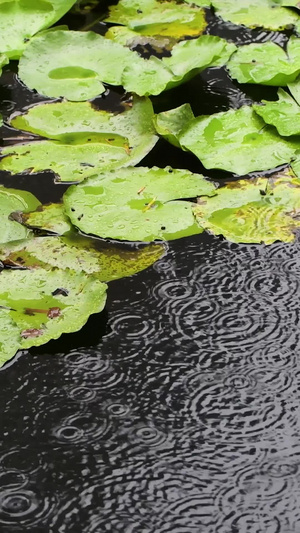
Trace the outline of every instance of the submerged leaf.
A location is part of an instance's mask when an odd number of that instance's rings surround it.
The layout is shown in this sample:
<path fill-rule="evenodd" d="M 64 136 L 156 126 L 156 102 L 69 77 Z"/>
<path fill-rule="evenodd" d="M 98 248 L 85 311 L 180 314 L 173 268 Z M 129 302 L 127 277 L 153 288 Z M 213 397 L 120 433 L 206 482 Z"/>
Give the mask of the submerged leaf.
<path fill-rule="evenodd" d="M 300 39 L 295 37 L 291 37 L 288 43 L 286 52 L 278 45 L 273 42 L 257 43 L 241 46 L 237 50 L 232 56 L 227 66 L 232 77 L 240 83 L 249 83 L 280 86 L 284 86 L 295 80 L 300 72 Z"/>
<path fill-rule="evenodd" d="M 8 217 L 15 211 L 21 211 L 28 212 L 38 207 L 40 203 L 32 194 L 26 191 L 6 188 L 0 185 L 0 208 L 1 234 L 0 241 L 3 243 L 25 238 L 30 234 L 29 230 L 14 220 L 12 220 Z"/>
<path fill-rule="evenodd" d="M 229 21 L 239 25 L 243 25 L 254 28 L 257 27 L 261 27 L 272 30 L 281 30 L 296 25 L 299 20 L 299 18 L 297 14 L 290 10 L 280 6 L 271 0 L 212 0 L 212 3 L 218 15 L 222 17 L 225 21 Z M 287 4 L 282 3 L 282 6 Z"/>
<path fill-rule="evenodd" d="M 187 37 L 195 37 L 200 35 L 204 30 L 207 24 L 205 18 L 205 11 L 194 2 L 190 4 L 181 2 L 159 0 L 120 0 L 117 5 L 110 6 L 109 15 L 106 21 L 128 26 L 129 29 L 137 32 L 141 35 L 148 36 L 161 36 L 174 38 L 178 40 Z"/>
<path fill-rule="evenodd" d="M 3 270 L 0 274 L 0 312 L 1 322 L 4 326 L 0 333 L 0 360 L 2 364 L 13 355 L 17 348 L 24 349 L 34 346 L 38 346 L 58 337 L 63 333 L 78 331 L 85 323 L 91 314 L 100 312 L 104 307 L 106 299 L 106 285 L 91 275 L 87 275 L 82 272 L 76 272 L 64 270 L 51 270 L 37 269 L 35 270 Z M 7 347 L 6 344 L 9 331 L 11 336 Z"/>
<path fill-rule="evenodd" d="M 106 238 L 136 241 L 151 241 L 156 239 L 169 240 L 195 234 L 202 231 L 195 224 L 190 202 L 180 201 L 179 198 L 192 198 L 198 195 L 209 195 L 214 193 L 214 185 L 205 180 L 202 175 L 194 174 L 186 170 L 179 170 L 137 167 L 125 169 L 100 175 L 87 180 L 82 184 L 70 187 L 63 197 L 67 214 L 73 223 L 86 233 L 94 234 Z"/>
<path fill-rule="evenodd" d="M 254 171 L 271 169 L 282 164 L 290 162 L 300 145 L 300 140 L 288 141 L 280 137 L 274 128 L 266 126 L 262 119 L 255 113 L 251 107 L 244 106 L 240 108 L 218 113 L 208 116 L 201 116 L 196 118 L 187 125 L 179 135 L 178 139 L 181 147 L 194 153 L 201 161 L 206 168 L 218 168 L 241 175 Z"/>
<path fill-rule="evenodd" d="M 276 178 L 257 178 L 250 180 L 242 180 L 230 183 L 219 189 L 214 197 L 201 200 L 199 204 L 194 210 L 199 225 L 217 235 L 222 235 L 230 241 L 238 243 L 260 243 L 271 244 L 278 240 L 286 242 L 292 242 L 295 238 L 294 231 L 300 227 L 300 180 L 284 176 Z"/>
<path fill-rule="evenodd" d="M 162 244 L 153 244 L 137 249 L 126 249 L 100 242 L 96 240 L 73 233 L 67 235 L 62 237 L 37 237 L 24 241 L 20 241 L 0 247 L 0 258 L 4 264 L 32 269 L 39 268 L 50 269 L 54 267 L 65 270 L 71 266 L 73 270 L 95 275 L 98 280 L 106 282 L 124 277 L 130 276 L 147 268 L 160 258 L 166 250 Z"/>
<path fill-rule="evenodd" d="M 3 0 L 0 3 L 0 53 L 5 53 L 10 59 L 18 59 L 26 47 L 26 41 L 39 31 L 50 26 L 60 19 L 72 6 L 76 0 Z"/>
<path fill-rule="evenodd" d="M 14 174 L 31 169 L 31 173 L 43 170 L 52 170 L 60 181 L 78 181 L 107 169 L 111 169 L 136 164 L 153 148 L 157 141 L 152 121 L 153 117 L 153 110 L 151 102 L 146 98 L 134 97 L 133 102 L 129 103 L 123 113 L 114 114 L 106 111 L 97 111 L 87 102 L 76 103 L 70 102 L 53 103 L 35 106 L 29 109 L 28 113 L 14 117 L 11 121 L 12 126 L 32 133 L 39 134 L 54 140 L 37 141 L 3 148 L 1 154 L 5 156 L 0 162 L 0 169 L 9 171 Z"/>
<path fill-rule="evenodd" d="M 284 136 L 299 135 L 300 133 L 300 108 L 293 98 L 291 98 L 284 90 L 280 89 L 278 90 L 279 101 L 262 101 L 262 105 L 254 105 L 253 107 L 258 114 L 263 118 L 265 122 L 275 126 L 280 135 Z"/>

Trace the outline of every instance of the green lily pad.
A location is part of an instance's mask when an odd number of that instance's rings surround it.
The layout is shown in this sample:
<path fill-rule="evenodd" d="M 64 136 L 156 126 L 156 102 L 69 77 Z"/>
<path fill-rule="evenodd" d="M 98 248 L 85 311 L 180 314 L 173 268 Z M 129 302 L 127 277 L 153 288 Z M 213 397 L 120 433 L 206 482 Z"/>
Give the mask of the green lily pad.
<path fill-rule="evenodd" d="M 126 90 L 134 92 L 138 94 L 155 95 L 175 87 L 187 81 L 208 67 L 215 66 L 220 66 L 226 63 L 236 48 L 233 44 L 226 41 L 218 37 L 209 35 L 203 35 L 198 38 L 178 43 L 174 46 L 170 57 L 164 57 L 161 61 L 154 56 L 145 61 L 143 65 L 137 62 L 132 63 L 124 69 L 122 77 L 122 83 Z"/>
<path fill-rule="evenodd" d="M 196 72 L 203 70 L 209 66 L 221 66 L 227 63 L 227 62 L 236 49 L 236 46 L 219 37 L 211 35 L 204 35 L 198 38 L 181 42 L 173 47 L 171 56 L 162 58 L 162 63 L 175 73 L 173 74 L 181 79 L 186 76 L 190 77 Z"/>
<path fill-rule="evenodd" d="M 149 267 L 163 255 L 165 249 L 162 244 L 153 244 L 137 249 L 130 250 L 100 242 L 96 240 L 73 233 L 60 237 L 39 237 L 0 246 L 0 258 L 5 265 L 32 269 L 41 268 L 53 270 L 53 267 L 66 270 L 71 266 L 73 270 L 79 272 L 83 271 L 87 274 L 93 274 L 98 280 L 107 282 L 113 280 L 133 275 Z"/>
<path fill-rule="evenodd" d="M 194 174 L 186 170 L 179 170 L 140 167 L 136 168 L 121 169 L 117 172 L 106 173 L 87 180 L 82 184 L 70 187 L 64 196 L 66 212 L 73 224 L 80 228 L 83 232 L 97 235 L 106 238 L 136 241 L 169 240 L 195 234 L 201 232 L 200 228 L 196 227 L 191 207 L 193 203 L 179 200 L 181 198 L 190 198 L 200 195 L 209 195 L 214 193 L 214 185 L 205 180 L 202 175 Z"/>
<path fill-rule="evenodd" d="M 141 35 L 148 36 L 160 36 L 174 38 L 177 40 L 187 37 L 195 37 L 202 34 L 207 24 L 205 18 L 205 11 L 195 4 L 181 3 L 174 1 L 140 0 L 120 0 L 117 5 L 111 6 L 106 21 L 128 26 L 129 29 L 137 32 Z"/>
<path fill-rule="evenodd" d="M 97 111 L 87 102 L 74 103 L 70 102 L 63 102 L 40 105 L 30 108 L 27 114 L 16 116 L 11 121 L 12 126 L 32 133 L 39 134 L 54 140 L 35 141 L 3 148 L 1 152 L 4 157 L 0 162 L 0 169 L 9 171 L 14 174 L 26 171 L 37 172 L 48 169 L 54 171 L 58 181 L 79 181 L 107 169 L 112 169 L 130 165 L 134 165 L 144 158 L 157 142 L 157 138 L 153 124 L 153 108 L 149 99 L 145 98 L 134 97 L 133 101 L 126 105 L 123 113 L 115 114 L 104 111 Z"/>
<path fill-rule="evenodd" d="M 105 91 L 102 81 L 116 85 L 121 85 L 122 65 L 134 59 L 127 48 L 112 42 L 93 32 L 61 31 L 43 33 L 30 41 L 19 63 L 19 76 L 28 87 L 48 96 L 57 97 L 65 96 L 68 100 L 83 101 L 95 97 Z"/>
<path fill-rule="evenodd" d="M 38 229 L 52 232 L 59 235 L 62 235 L 72 230 L 72 226 L 68 218 L 65 213 L 63 204 L 53 203 L 46 205 L 41 205 L 34 211 L 27 213 L 18 213 L 16 220 L 20 223 L 33 229 Z"/>
<path fill-rule="evenodd" d="M 218 113 L 208 116 L 201 116 L 188 123 L 179 135 L 178 139 L 182 148 L 190 151 L 198 157 L 206 168 L 216 168 L 226 170 L 235 174 L 244 175 L 254 171 L 267 170 L 291 161 L 294 157 L 295 152 L 300 148 L 300 141 L 289 141 L 280 137 L 274 128 L 265 125 L 264 121 L 255 113 L 251 107 L 244 106 L 239 109 Z"/>
<path fill-rule="evenodd" d="M 267 42 L 259 44 L 254 43 L 240 47 L 232 56 L 227 66 L 232 77 L 240 83 L 249 83 L 280 86 L 284 86 L 295 80 L 298 76 L 300 72 L 300 39 L 295 37 L 291 37 L 288 44 L 286 53 L 279 45 L 272 42 Z"/>
<path fill-rule="evenodd" d="M 291 242 L 295 239 L 295 232 L 300 226 L 299 216 L 300 210 L 300 179 L 293 179 L 287 176 L 273 178 L 257 178 L 250 180 L 242 180 L 228 184 L 218 190 L 214 197 L 200 200 L 199 205 L 193 210 L 200 226 L 217 235 L 222 235 L 230 241 L 238 243 L 260 243 L 271 244 L 276 241 Z"/>
<path fill-rule="evenodd" d="M 299 135 L 300 133 L 300 108 L 293 98 L 291 98 L 284 90 L 280 89 L 278 90 L 279 101 L 262 101 L 262 105 L 254 105 L 253 107 L 257 113 L 263 118 L 265 122 L 275 126 L 280 135 L 284 136 Z"/>
<path fill-rule="evenodd" d="M 234 45 L 228 43 L 223 39 L 213 36 L 202 36 L 197 39 L 177 44 L 173 48 L 171 57 L 160 60 L 155 57 L 145 60 L 137 53 L 118 43 L 91 32 L 75 32 L 58 30 L 54 32 L 48 32 L 32 39 L 21 59 L 19 66 L 19 76 L 28 87 L 48 96 L 64 96 L 69 100 L 83 101 L 96 96 L 105 88 L 98 89 L 101 85 L 100 80 L 111 85 L 123 85 L 127 91 L 131 91 L 141 96 L 154 94 L 155 95 L 182 83 L 208 66 L 225 64 L 235 48 Z"/>
<path fill-rule="evenodd" d="M 176 147 L 180 147 L 179 137 L 182 130 L 189 123 L 195 118 L 190 104 L 185 103 L 177 108 L 157 114 L 154 118 L 154 123 L 157 133 L 163 137 Z"/>
<path fill-rule="evenodd" d="M 76 0 L 38 0 L 38 2 L 34 0 L 5 0 L 0 3 L 0 53 L 5 53 L 10 59 L 18 59 L 22 54 L 26 46 L 26 41 L 41 30 L 49 27 L 61 18 L 72 6 Z"/>
<path fill-rule="evenodd" d="M 212 0 L 212 3 L 218 15 L 222 17 L 226 21 L 234 22 L 234 24 L 247 26 L 252 28 L 261 27 L 272 30 L 282 30 L 296 25 L 299 20 L 298 15 L 292 11 L 281 6 L 271 0 Z"/>
<path fill-rule="evenodd" d="M 1 325 L 3 320 L 5 329 L 0 332 L 0 359 L 1 363 L 8 359 L 16 348 L 25 349 L 43 344 L 52 339 L 56 339 L 63 333 L 75 332 L 83 326 L 91 314 L 100 312 L 104 307 L 106 299 L 106 285 L 93 276 L 84 273 L 64 270 L 51 270 L 38 269 L 34 270 L 3 270 L 0 274 L 1 289 L 0 294 L 0 307 Z M 6 342 L 10 330 L 11 339 L 6 347 Z"/>
<path fill-rule="evenodd" d="M 32 194 L 26 191 L 6 188 L 2 186 L 0 188 L 0 208 L 1 230 L 1 234 L 0 241 L 3 243 L 20 239 L 24 239 L 28 237 L 30 233 L 30 231 L 15 221 L 10 219 L 9 216 L 15 211 L 21 211 L 28 212 L 38 207 L 40 203 Z"/>

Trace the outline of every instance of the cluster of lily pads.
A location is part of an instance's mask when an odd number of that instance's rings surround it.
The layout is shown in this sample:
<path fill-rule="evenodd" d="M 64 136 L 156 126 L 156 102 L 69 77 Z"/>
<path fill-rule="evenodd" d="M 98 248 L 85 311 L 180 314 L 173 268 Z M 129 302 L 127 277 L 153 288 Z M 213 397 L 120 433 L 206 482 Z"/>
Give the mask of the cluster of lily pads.
<path fill-rule="evenodd" d="M 11 60 L 18 60 L 18 78 L 29 88 L 53 100 L 29 108 L 8 118 L 7 123 L 23 141 L 1 149 L 0 171 L 29 175 L 45 170 L 52 171 L 57 182 L 73 183 L 64 194 L 62 203 L 43 205 L 29 192 L 0 187 L 0 214 L 2 225 L 0 259 L 2 263 L 0 301 L 0 365 L 20 350 L 42 344 L 64 333 L 79 330 L 91 314 L 101 311 L 105 305 L 107 282 L 133 274 L 149 266 L 163 255 L 164 245 L 152 241 L 166 241 L 207 231 L 237 243 L 272 243 L 279 240 L 291 243 L 300 224 L 300 73 L 299 4 L 297 0 L 123 0 L 109 9 L 107 33 L 103 36 L 91 31 L 71 31 L 65 26 L 52 26 L 75 4 L 74 0 L 8 0 L 0 4 L 0 70 Z M 155 115 L 150 98 L 186 82 L 208 67 L 226 67 L 233 80 L 244 83 L 278 86 L 278 100 L 257 102 L 252 105 L 196 118 L 189 103 Z M 241 177 L 220 187 L 202 175 L 179 169 L 136 166 L 153 149 L 160 136 L 178 148 L 195 154 L 206 169 L 223 169 Z M 205 34 L 208 8 L 213 9 L 218 16 L 234 24 L 277 30 L 289 29 L 291 34 L 285 49 L 270 41 L 238 47 L 222 38 Z M 118 113 L 98 109 L 90 100 L 106 93 L 109 86 L 122 86 L 127 94 Z M 271 173 L 269 177 L 244 177 L 252 172 L 271 170 L 286 164 L 284 171 Z M 130 248 L 112 241 L 137 242 Z M 152 50 L 148 59 L 137 51 Z M 24 133 L 31 136 L 24 143 Z"/>

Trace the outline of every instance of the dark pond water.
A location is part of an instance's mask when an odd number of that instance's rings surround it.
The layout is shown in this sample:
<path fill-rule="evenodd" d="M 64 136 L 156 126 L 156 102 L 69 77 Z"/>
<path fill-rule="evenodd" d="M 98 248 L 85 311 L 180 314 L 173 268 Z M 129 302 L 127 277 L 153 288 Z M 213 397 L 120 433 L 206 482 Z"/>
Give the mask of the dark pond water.
<path fill-rule="evenodd" d="M 300 533 L 300 498 L 299 353 L 300 274 L 299 239 L 292 245 L 240 246 L 204 234 L 170 243 L 166 255 L 151 268 L 130 278 L 110 283 L 106 310 L 99 315 L 92 316 L 81 332 L 67 336 L 40 348 L 21 353 L 0 371 L 1 424 L 0 457 L 0 531 L 4 533 L 170 533 Z M 153 99 L 156 110 L 167 109 L 189 100 L 197 114 L 224 110 L 265 97 L 265 90 L 232 84 L 223 69 L 210 69 L 181 88 Z M 55 184 L 50 173 L 11 177 L 2 173 L 1 183 L 33 191 L 43 202 L 59 200 L 65 189 L 64 185 Z M 1 79 L 0 104 L 4 116 L 42 99 L 22 88 L 12 69 L 6 69 Z M 171 165 L 206 173 L 197 159 L 161 141 L 142 164 Z M 241 42 L 272 39 L 284 45 L 287 36 L 273 32 L 244 31 L 225 25 L 211 15 L 208 31 Z M 100 2 L 94 14 L 67 16 L 71 28 L 89 26 L 103 33 L 103 23 L 96 21 L 105 4 Z M 106 98 L 97 100 L 99 106 L 115 108 L 123 93 L 112 90 Z M 14 137 L 16 133 L 5 126 L 2 133 L 5 139 Z M 231 177 L 228 173 L 210 172 L 211 179 Z"/>

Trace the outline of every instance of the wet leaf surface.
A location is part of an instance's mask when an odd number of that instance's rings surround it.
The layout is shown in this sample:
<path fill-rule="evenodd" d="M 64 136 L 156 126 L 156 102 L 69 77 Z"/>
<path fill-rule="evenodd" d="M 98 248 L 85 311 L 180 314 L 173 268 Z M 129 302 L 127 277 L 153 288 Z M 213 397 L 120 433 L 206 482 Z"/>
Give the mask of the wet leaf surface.
<path fill-rule="evenodd" d="M 57 338 L 63 333 L 78 331 L 85 323 L 91 314 L 100 312 L 104 307 L 106 299 L 106 285 L 91 275 L 70 270 L 56 270 L 33 269 L 31 270 L 3 270 L 0 274 L 1 287 L 0 294 L 0 316 L 4 326 L 0 333 L 0 360 L 2 364 L 13 355 L 17 348 L 22 349 L 40 345 Z M 56 293 L 58 288 L 63 288 L 65 292 Z M 8 331 L 11 338 L 7 344 Z"/>
<path fill-rule="evenodd" d="M 295 37 L 291 37 L 288 43 L 286 52 L 278 45 L 272 42 L 267 42 L 260 44 L 254 43 L 240 47 L 232 56 L 228 64 L 229 71 L 232 77 L 240 83 L 251 83 L 280 86 L 284 86 L 295 80 L 300 72 L 300 39 Z"/>
<path fill-rule="evenodd" d="M 218 15 L 224 19 L 238 25 L 243 25 L 254 28 L 255 27 L 261 27 L 272 30 L 282 30 L 298 24 L 299 16 L 292 11 L 283 7 L 284 6 L 291 6 L 295 0 L 283 2 L 280 6 L 278 2 L 270 0 L 250 0 L 245 2 L 245 0 L 212 0 L 212 3 Z"/>
<path fill-rule="evenodd" d="M 58 30 L 53 32 L 48 32 L 32 39 L 21 59 L 19 65 L 19 77 L 28 87 L 48 96 L 59 97 L 63 96 L 69 100 L 82 101 L 90 99 L 104 92 L 104 87 L 101 82 L 118 86 L 122 84 L 127 91 L 131 91 L 141 96 L 155 94 L 159 94 L 163 91 L 182 83 L 210 65 L 226 63 L 235 46 L 218 37 L 206 35 L 194 40 L 185 41 L 174 46 L 171 57 L 160 60 L 154 56 L 147 60 L 143 59 L 139 54 L 116 42 L 105 38 L 93 32 L 77 32 Z"/>
<path fill-rule="evenodd" d="M 292 98 L 283 90 L 279 88 L 278 94 L 279 98 L 276 102 L 262 100 L 262 105 L 255 105 L 253 106 L 257 114 L 259 114 L 264 120 L 267 123 L 275 126 L 279 134 L 283 136 L 300 135 L 300 108 L 296 101 Z"/>
<path fill-rule="evenodd" d="M 202 230 L 195 225 L 191 203 L 178 200 L 182 198 L 190 198 L 200 195 L 213 194 L 215 187 L 200 175 L 184 170 L 149 168 L 138 167 L 126 169 L 100 175 L 85 181 L 82 185 L 70 187 L 63 197 L 67 214 L 73 223 L 86 233 L 94 234 L 106 238 L 134 241 L 151 241 L 157 239 L 168 240 L 198 233 Z"/>
<path fill-rule="evenodd" d="M 18 59 L 22 54 L 26 46 L 27 40 L 41 30 L 49 27 L 61 18 L 72 6 L 76 0 L 39 0 L 38 2 L 34 0 L 7 0 L 0 3 L 0 52 L 5 54 L 12 59 Z"/>
<path fill-rule="evenodd" d="M 153 244 L 137 248 L 127 249 L 123 247 L 110 244 L 100 243 L 95 240 L 74 233 L 60 237 L 37 237 L 0 246 L 0 259 L 4 265 L 22 268 L 37 269 L 41 268 L 49 270 L 56 268 L 67 270 L 71 267 L 75 271 L 94 275 L 98 280 L 107 282 L 124 277 L 131 276 L 149 267 L 165 253 L 165 247 L 161 244 Z"/>
<path fill-rule="evenodd" d="M 17 116 L 10 121 L 13 126 L 29 132 L 38 134 L 53 140 L 43 140 L 2 148 L 2 155 L 6 156 L 0 162 L 0 169 L 9 171 L 13 174 L 26 171 L 35 172 L 48 169 L 53 171 L 57 177 L 58 181 L 78 181 L 107 169 L 111 169 L 136 164 L 153 148 L 157 141 L 153 124 L 153 110 L 151 102 L 146 98 L 134 97 L 133 101 L 126 105 L 124 112 L 115 114 L 104 111 L 97 111 L 87 102 L 78 103 L 66 102 L 40 105 L 31 108 L 27 114 Z"/>
<path fill-rule="evenodd" d="M 257 178 L 250 180 L 241 180 L 230 183 L 219 189 L 214 197 L 200 200 L 198 205 L 194 210 L 198 223 L 204 228 L 217 235 L 222 235 L 230 241 L 238 243 L 264 243 L 269 245 L 276 241 L 291 242 L 295 239 L 295 232 L 300 226 L 300 180 L 287 175 L 273 178 Z"/>
<path fill-rule="evenodd" d="M 266 125 L 250 106 L 244 106 L 239 109 L 217 113 L 213 115 L 197 117 L 187 125 L 179 135 L 178 140 L 183 149 L 193 152 L 201 161 L 206 168 L 216 168 L 226 170 L 235 174 L 244 175 L 254 171 L 267 170 L 291 161 L 295 156 L 296 151 L 300 148 L 300 142 L 297 138 L 292 141 L 288 141 L 279 136 L 275 128 Z"/>

